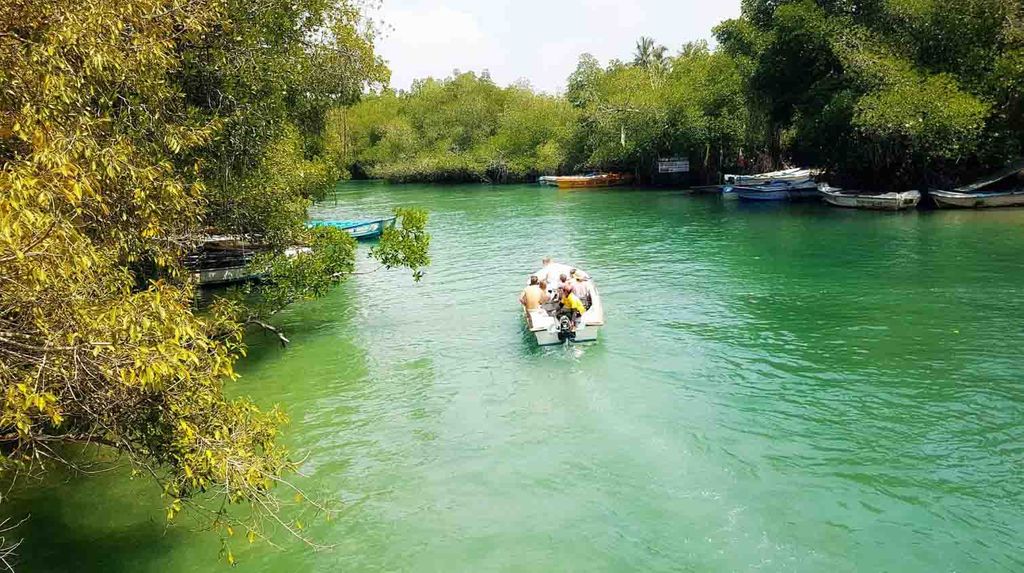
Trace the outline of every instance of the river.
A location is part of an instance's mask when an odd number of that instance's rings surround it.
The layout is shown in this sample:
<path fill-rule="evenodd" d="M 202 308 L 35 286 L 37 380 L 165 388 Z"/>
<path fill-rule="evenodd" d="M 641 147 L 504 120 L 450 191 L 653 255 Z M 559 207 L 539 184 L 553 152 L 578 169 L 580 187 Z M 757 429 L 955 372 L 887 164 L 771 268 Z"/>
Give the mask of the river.
<path fill-rule="evenodd" d="M 292 418 L 284 441 L 309 456 L 299 483 L 343 508 L 335 519 L 310 523 L 307 532 L 335 548 L 316 554 L 292 542 L 282 550 L 233 542 L 242 571 L 334 571 L 1007 571 L 1024 569 L 1024 266 L 1024 211 L 885 213 L 840 210 L 820 205 L 750 205 L 675 191 L 607 190 L 568 192 L 528 186 L 396 186 L 351 182 L 314 210 L 315 217 L 340 218 L 414 204 L 430 210 L 433 263 L 419 284 L 404 270 L 355 276 L 324 299 L 297 305 L 276 319 L 294 343 L 284 351 L 268 336 L 256 334 L 233 391 L 285 406 Z M 151 482 L 117 471 L 23 491 L 13 507 L 33 515 L 23 527 L 22 571 L 186 572 L 223 570 L 215 535 L 194 531 L 187 520 L 166 530 L 160 497 Z M 597 344 L 539 349 L 524 332 L 516 299 L 524 281 L 547 254 L 590 271 L 600 288 L 609 320 Z M 360 268 L 373 269 L 361 253 Z"/>

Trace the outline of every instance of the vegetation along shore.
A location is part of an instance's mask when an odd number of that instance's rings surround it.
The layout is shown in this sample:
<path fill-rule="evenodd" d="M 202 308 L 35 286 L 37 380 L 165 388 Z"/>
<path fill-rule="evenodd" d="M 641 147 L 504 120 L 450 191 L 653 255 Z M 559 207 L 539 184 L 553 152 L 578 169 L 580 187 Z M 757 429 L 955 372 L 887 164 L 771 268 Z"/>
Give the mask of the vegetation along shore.
<path fill-rule="evenodd" d="M 821 170 L 834 187 L 833 203 L 898 209 L 918 204 L 911 190 L 955 190 L 1024 158 L 1024 7 L 1019 0 L 742 0 L 742 15 L 715 26 L 712 40 L 667 47 L 642 36 L 629 59 L 603 62 L 585 53 L 559 93 L 540 93 L 525 80 L 501 87 L 483 70 L 417 80 L 407 91 L 390 88 L 388 65 L 377 52 L 382 27 L 360 0 L 6 0 L 0 3 L 0 478 L 0 570 L 17 563 L 19 522 L 2 511 L 8 496 L 59 469 L 88 473 L 120 459 L 162 492 L 168 522 L 187 512 L 224 539 L 222 559 L 234 563 L 233 543 L 294 537 L 316 548 L 323 544 L 303 528 L 314 515 L 331 515 L 333 507 L 304 492 L 297 457 L 280 442 L 289 407 L 258 406 L 235 381 L 248 333 L 263 332 L 286 345 L 289 337 L 273 320 L 288 306 L 324 295 L 355 272 L 359 251 L 376 260 L 374 267 L 406 270 L 411 286 L 430 263 L 427 213 L 413 204 L 389 205 L 389 213 L 356 213 L 377 217 L 373 245 L 361 251 L 350 233 L 363 219 L 309 222 L 309 209 L 345 179 L 379 179 L 399 183 L 522 183 L 546 176 L 609 171 L 617 183 L 657 183 L 659 161 L 687 162 L 688 178 L 676 186 L 720 184 L 726 174 L 755 174 L 799 165 Z M 243 250 L 248 282 L 199 297 L 191 262 L 214 242 Z M 847 198 L 838 188 L 872 190 L 877 199 Z M 946 204 L 974 201 L 951 191 Z"/>

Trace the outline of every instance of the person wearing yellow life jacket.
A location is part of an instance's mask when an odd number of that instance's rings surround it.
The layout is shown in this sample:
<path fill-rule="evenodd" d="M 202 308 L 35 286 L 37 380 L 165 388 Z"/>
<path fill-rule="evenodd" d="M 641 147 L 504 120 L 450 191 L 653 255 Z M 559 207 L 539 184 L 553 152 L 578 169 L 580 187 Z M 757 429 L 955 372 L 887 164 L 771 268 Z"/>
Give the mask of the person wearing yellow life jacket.
<path fill-rule="evenodd" d="M 575 294 L 572 283 L 567 283 L 563 285 L 561 302 L 560 313 L 571 314 L 574 323 L 587 310 L 583 303 Z"/>

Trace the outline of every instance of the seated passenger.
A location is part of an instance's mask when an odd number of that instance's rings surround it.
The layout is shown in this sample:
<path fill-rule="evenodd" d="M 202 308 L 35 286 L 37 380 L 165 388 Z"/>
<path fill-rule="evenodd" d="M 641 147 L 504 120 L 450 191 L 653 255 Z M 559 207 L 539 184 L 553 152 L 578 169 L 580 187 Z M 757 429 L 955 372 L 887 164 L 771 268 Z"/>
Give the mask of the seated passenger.
<path fill-rule="evenodd" d="M 585 272 L 575 268 L 570 270 L 570 276 L 577 280 L 582 281 L 588 280 L 590 279 L 589 275 Z"/>
<path fill-rule="evenodd" d="M 573 293 L 583 304 L 588 309 L 590 308 L 592 303 L 589 289 L 585 283 L 580 281 L 573 281 Z"/>
<path fill-rule="evenodd" d="M 541 280 L 539 284 L 540 289 L 544 293 L 544 297 L 542 301 L 542 305 L 548 303 L 556 301 L 557 292 L 550 288 L 549 287 L 547 281 Z"/>
<path fill-rule="evenodd" d="M 545 257 L 542 261 L 542 269 L 537 273 L 542 280 L 546 280 L 550 285 L 554 285 L 558 281 L 560 264 L 552 262 L 551 257 Z"/>
<path fill-rule="evenodd" d="M 539 279 L 535 276 L 531 276 L 530 281 L 530 285 L 524 289 L 519 298 L 519 302 L 524 306 L 526 311 L 537 310 L 544 300 L 546 295 L 541 288 Z"/>
<path fill-rule="evenodd" d="M 566 284 L 563 288 L 562 293 L 562 297 L 560 302 L 559 315 L 569 315 L 574 326 L 581 316 L 587 310 L 577 296 L 573 292 L 572 285 Z"/>

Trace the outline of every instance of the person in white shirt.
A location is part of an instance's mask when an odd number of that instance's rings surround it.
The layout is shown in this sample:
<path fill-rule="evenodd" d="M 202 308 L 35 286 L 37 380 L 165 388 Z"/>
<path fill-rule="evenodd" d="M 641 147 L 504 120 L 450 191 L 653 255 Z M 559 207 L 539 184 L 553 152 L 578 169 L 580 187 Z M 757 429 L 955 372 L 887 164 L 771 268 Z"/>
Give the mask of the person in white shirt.
<path fill-rule="evenodd" d="M 540 278 L 547 283 L 549 293 L 553 295 L 559 293 L 561 286 L 561 282 L 560 277 L 562 273 L 561 267 L 564 266 L 554 262 L 550 257 L 545 257 L 542 261 L 543 266 L 537 274 Z"/>

